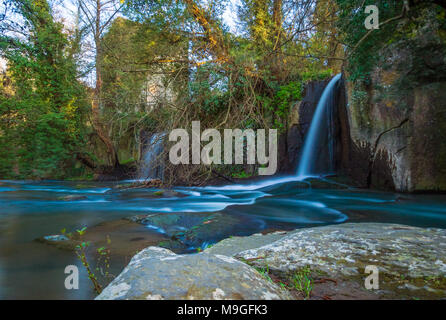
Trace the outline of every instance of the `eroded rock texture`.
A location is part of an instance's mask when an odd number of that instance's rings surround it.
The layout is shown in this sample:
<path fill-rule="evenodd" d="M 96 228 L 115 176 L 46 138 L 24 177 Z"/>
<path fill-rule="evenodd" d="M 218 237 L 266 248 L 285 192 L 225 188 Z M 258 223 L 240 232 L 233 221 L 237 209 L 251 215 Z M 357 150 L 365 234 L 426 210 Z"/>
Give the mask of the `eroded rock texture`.
<path fill-rule="evenodd" d="M 126 268 L 97 298 L 101 300 L 118 299 L 170 299 L 205 300 L 238 299 L 291 299 L 291 295 L 277 285 L 268 281 L 253 268 L 233 258 L 221 255 L 214 255 L 206 253 L 187 255 L 177 255 L 166 249 L 155 247 L 149 247 L 137 254 Z"/>
<path fill-rule="evenodd" d="M 267 266 L 272 272 L 285 277 L 307 267 L 316 275 L 335 279 L 339 282 L 355 282 L 363 288 L 366 266 L 373 265 L 378 268 L 380 275 L 380 290 L 376 293 L 389 297 L 401 297 L 405 294 L 411 295 L 406 290 L 418 290 L 441 297 L 446 297 L 446 230 L 440 229 L 427 229 L 391 224 L 367 223 L 350 223 L 340 225 L 312 228 L 294 231 L 281 239 L 263 247 L 244 251 L 235 255 L 236 258 L 258 267 Z"/>
<path fill-rule="evenodd" d="M 296 230 L 291 232 L 278 232 L 266 235 L 256 234 L 249 237 L 234 237 L 226 239 L 199 254 L 177 255 L 166 249 L 151 246 L 137 254 L 125 269 L 101 294 L 97 299 L 281 299 L 302 298 L 301 292 L 293 291 L 293 282 L 305 269 L 312 282 L 312 291 L 309 298 L 358 299 L 395 298 L 400 299 L 425 298 L 441 299 L 446 297 L 446 229 L 428 229 L 392 224 L 366 223 L 350 223 L 344 224 Z M 379 290 L 368 290 L 365 286 L 366 266 L 376 266 L 379 271 Z M 286 289 L 279 286 L 287 283 Z"/>
<path fill-rule="evenodd" d="M 350 74 L 345 74 L 348 100 L 347 106 L 352 145 L 349 151 L 350 162 L 347 168 L 361 185 L 375 188 L 407 192 L 428 191 L 446 191 L 446 44 L 444 32 L 430 11 L 423 18 L 424 24 L 407 37 L 394 41 L 380 52 L 381 59 L 366 80 L 349 81 Z"/>

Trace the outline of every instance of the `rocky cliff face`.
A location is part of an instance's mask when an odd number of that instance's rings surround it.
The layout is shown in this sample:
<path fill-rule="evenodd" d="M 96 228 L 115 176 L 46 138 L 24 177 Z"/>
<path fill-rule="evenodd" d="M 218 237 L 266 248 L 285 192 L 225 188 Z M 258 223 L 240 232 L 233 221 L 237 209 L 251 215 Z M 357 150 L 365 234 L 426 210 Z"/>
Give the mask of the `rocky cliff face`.
<path fill-rule="evenodd" d="M 397 41 L 383 50 L 380 64 L 375 67 L 369 79 L 359 82 L 346 81 L 348 119 L 351 138 L 351 147 L 348 154 L 349 162 L 345 169 L 362 185 L 382 189 L 392 189 L 404 192 L 431 191 L 446 191 L 446 33 L 433 23 L 426 21 L 426 25 L 415 32 L 412 38 Z"/>

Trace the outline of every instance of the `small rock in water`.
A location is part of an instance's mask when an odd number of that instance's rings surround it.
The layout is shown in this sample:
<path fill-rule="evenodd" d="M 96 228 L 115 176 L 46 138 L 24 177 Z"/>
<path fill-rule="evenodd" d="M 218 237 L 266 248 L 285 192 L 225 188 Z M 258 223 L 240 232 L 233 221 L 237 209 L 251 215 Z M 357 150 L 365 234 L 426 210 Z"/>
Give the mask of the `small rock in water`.
<path fill-rule="evenodd" d="M 163 182 L 159 179 L 153 179 L 151 180 L 150 180 L 145 183 L 145 187 L 155 188 L 160 187 L 162 186 Z"/>
<path fill-rule="evenodd" d="M 50 235 L 48 236 L 44 236 L 43 238 L 48 241 L 57 242 L 62 241 L 66 241 L 70 240 L 64 235 Z"/>
<path fill-rule="evenodd" d="M 59 249 L 63 250 L 67 250 L 71 251 L 76 249 L 74 248 L 81 243 L 80 241 L 69 239 L 67 236 L 63 235 L 49 235 L 47 236 L 43 236 L 39 238 L 35 239 L 35 241 L 41 243 L 53 246 Z"/>
<path fill-rule="evenodd" d="M 133 183 L 131 184 L 125 184 L 117 186 L 116 189 L 123 190 L 123 191 L 126 190 L 142 188 L 158 188 L 162 187 L 163 183 L 160 179 L 153 179 L 145 181 Z"/>
<path fill-rule="evenodd" d="M 68 196 L 66 196 L 58 198 L 58 200 L 67 201 L 73 201 L 86 200 L 87 198 L 86 196 L 70 195 Z"/>
<path fill-rule="evenodd" d="M 220 213 L 198 213 L 180 212 L 178 213 L 167 213 L 136 216 L 128 219 L 135 222 L 141 223 L 151 230 L 155 230 L 171 238 L 171 241 L 164 241 L 158 246 L 174 250 L 185 250 L 197 248 L 203 248 L 203 243 L 214 243 L 225 238 L 230 234 L 243 222 L 239 219 L 233 216 Z"/>

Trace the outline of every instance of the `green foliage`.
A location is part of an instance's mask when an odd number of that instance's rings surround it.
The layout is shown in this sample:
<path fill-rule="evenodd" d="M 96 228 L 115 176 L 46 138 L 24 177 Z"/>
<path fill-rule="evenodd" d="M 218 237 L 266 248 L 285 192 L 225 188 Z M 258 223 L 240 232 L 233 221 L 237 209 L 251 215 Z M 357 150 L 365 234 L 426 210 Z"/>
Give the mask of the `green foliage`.
<path fill-rule="evenodd" d="M 342 48 L 337 41 L 335 0 L 311 1 L 264 1 L 242 0 L 238 11 L 241 29 L 235 34 L 230 33 L 221 16 L 229 1 L 191 1 L 159 0 L 155 1 L 129 0 L 123 13 L 127 19 L 118 14 L 101 36 L 96 67 L 100 67 L 103 83 L 100 94 L 100 118 L 120 159 L 138 159 L 141 149 L 139 144 L 144 133 L 167 132 L 173 128 L 188 127 L 193 120 L 200 119 L 204 128 L 277 128 L 285 131 L 290 106 L 301 98 L 303 84 L 307 81 L 324 79 L 339 69 L 339 61 L 327 57 L 341 55 Z M 86 156 L 99 167 L 108 162 L 107 152 L 102 144 L 98 147 L 99 136 L 92 135 L 89 121 L 91 98 L 77 79 L 80 42 L 84 30 L 72 30 L 72 37 L 53 19 L 50 7 L 45 0 L 7 0 L 24 22 L 25 37 L 12 37 L 6 33 L 0 37 L 0 51 L 8 62 L 8 76 L 12 83 L 10 88 L 0 88 L 0 149 L 9 151 L 0 153 L 0 176 L 16 178 L 68 178 L 72 175 L 92 178 L 91 172 L 84 169 L 76 159 L 76 155 Z M 207 171 L 195 167 L 191 172 L 202 178 Z M 179 179 L 179 175 L 172 169 L 172 175 Z M 181 180 L 191 181 L 186 174 Z"/>
<path fill-rule="evenodd" d="M 333 74 L 333 70 L 329 68 L 329 69 L 311 71 L 307 71 L 302 73 L 302 81 L 305 83 L 311 81 L 320 81 L 329 79 Z"/>
<path fill-rule="evenodd" d="M 97 294 L 101 294 L 103 286 L 100 283 L 98 278 L 93 270 L 99 272 L 106 278 L 114 276 L 109 273 L 110 263 L 110 258 L 111 252 L 108 247 L 101 247 L 96 249 L 95 252 L 98 258 L 97 259 L 94 267 L 90 264 L 88 257 L 89 248 L 91 247 L 91 241 L 84 241 L 83 238 L 87 231 L 87 227 L 85 227 L 76 230 L 75 235 L 71 232 L 67 234 L 67 229 L 63 228 L 60 232 L 72 241 L 75 241 L 79 243 L 75 248 L 76 255 L 79 259 L 87 272 L 89 278 Z M 106 241 L 108 246 L 111 244 L 111 240 L 108 235 Z"/>
<path fill-rule="evenodd" d="M 397 0 L 368 0 L 364 1 L 350 0 L 337 0 L 340 14 L 338 24 L 338 26 L 342 32 L 344 40 L 350 49 L 349 66 L 352 81 L 361 80 L 366 80 L 371 70 L 379 58 L 379 51 L 386 43 L 399 36 L 396 28 L 398 21 L 392 22 L 380 27 L 379 32 L 374 32 L 373 36 L 369 36 L 359 43 L 369 31 L 364 26 L 364 22 L 367 15 L 364 11 L 367 5 L 376 5 L 379 10 L 379 18 L 381 23 L 386 20 L 400 15 L 403 7 L 403 1 Z"/>
<path fill-rule="evenodd" d="M 241 172 L 232 173 L 232 177 L 235 178 L 243 179 L 248 178 L 252 176 L 252 174 L 248 173 L 245 171 L 239 171 Z"/>
<path fill-rule="evenodd" d="M 269 275 L 269 266 L 267 264 L 263 267 L 255 267 L 255 268 L 260 274 L 260 275 L 268 281 L 270 282 L 274 282 L 273 281 Z"/>
<path fill-rule="evenodd" d="M 421 1 L 411 4 L 410 11 L 404 11 L 404 1 L 396 0 L 368 0 L 364 1 L 352 0 L 336 0 L 339 7 L 339 16 L 338 25 L 348 49 L 349 59 L 348 69 L 351 80 L 368 84 L 371 71 L 384 58 L 383 49 L 396 45 L 414 52 L 414 57 L 423 56 L 415 52 L 424 42 L 419 40 L 423 35 L 436 29 L 444 31 L 446 26 L 444 9 L 428 1 Z M 380 29 L 371 31 L 364 28 L 364 21 L 367 15 L 364 10 L 367 5 L 377 5 L 379 12 Z M 421 60 L 413 63 L 414 68 L 424 68 L 425 64 Z"/>
<path fill-rule="evenodd" d="M 83 86 L 76 79 L 76 63 L 68 52 L 73 45 L 59 23 L 54 22 L 48 4 L 44 1 L 17 0 L 17 11 L 25 22 L 28 34 L 26 39 L 4 35 L 0 36 L 0 52 L 8 63 L 8 72 L 11 78 L 13 95 L 0 95 L 0 110 L 2 115 L 0 125 L 0 146 L 9 152 L 2 152 L 0 156 L 0 177 L 22 178 L 29 177 L 33 178 L 60 177 L 64 175 L 63 165 L 74 161 L 74 154 L 83 147 L 85 129 L 83 124 L 87 109 L 86 97 Z"/>
<path fill-rule="evenodd" d="M 220 73 L 217 65 L 210 63 L 197 69 L 193 74 L 192 80 L 189 85 L 192 102 L 200 108 L 199 112 L 203 118 L 217 114 L 223 111 L 227 108 L 227 102 L 229 98 L 229 95 L 226 77 Z"/>
<path fill-rule="evenodd" d="M 161 31 L 157 24 L 148 22 L 142 23 L 119 17 L 111 25 L 102 39 L 104 49 L 101 65 L 102 69 L 103 83 L 101 100 L 104 106 L 102 117 L 107 124 L 110 135 L 115 145 L 121 146 L 120 160 L 128 158 L 138 159 L 139 143 L 141 131 L 148 132 L 159 132 L 164 130 L 165 123 L 171 121 L 172 115 L 169 111 L 171 104 L 175 103 L 187 72 L 183 64 L 186 54 L 187 42 L 179 35 Z"/>
<path fill-rule="evenodd" d="M 90 279 L 97 294 L 100 294 L 102 291 L 102 287 L 99 282 L 97 277 L 93 271 L 87 258 L 87 251 L 91 243 L 89 242 L 81 242 L 80 244 L 76 246 L 75 251 L 76 249 L 76 254 L 82 263 L 86 270 L 88 274 L 89 279 Z M 77 230 L 77 231 L 81 240 L 86 228 L 83 228 L 83 230 Z"/>
<path fill-rule="evenodd" d="M 294 289 L 301 293 L 305 299 L 309 299 L 311 294 L 311 292 L 313 289 L 313 281 L 311 277 L 311 271 L 309 267 L 305 267 L 305 268 L 298 270 L 300 271 L 295 272 L 291 280 L 292 280 L 293 285 Z"/>
<path fill-rule="evenodd" d="M 274 120 L 273 127 L 281 130 L 285 130 L 285 121 L 288 115 L 291 105 L 302 98 L 302 94 L 303 88 L 301 81 L 292 81 L 287 84 L 282 86 L 278 86 L 275 93 L 273 97 L 265 96 L 258 96 L 258 100 L 269 113 L 271 113 L 272 117 Z"/>

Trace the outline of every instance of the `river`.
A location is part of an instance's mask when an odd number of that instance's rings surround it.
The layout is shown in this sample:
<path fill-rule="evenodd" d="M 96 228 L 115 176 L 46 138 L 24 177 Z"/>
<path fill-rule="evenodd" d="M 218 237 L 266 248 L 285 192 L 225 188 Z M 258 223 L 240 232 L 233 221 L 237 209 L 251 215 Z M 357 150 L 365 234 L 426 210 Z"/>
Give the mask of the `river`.
<path fill-rule="evenodd" d="M 0 299 L 90 299 L 95 297 L 88 279 L 74 252 L 62 250 L 34 241 L 38 237 L 60 233 L 61 229 L 73 230 L 85 226 L 89 227 L 108 221 L 149 213 L 191 215 L 195 212 L 218 212 L 233 219 L 231 225 L 220 225 L 222 232 L 215 234 L 210 233 L 205 240 L 209 245 L 232 235 L 248 235 L 266 230 L 291 229 L 349 222 L 389 222 L 424 227 L 446 228 L 446 195 L 412 195 L 369 191 L 340 186 L 336 184 L 300 182 L 293 178 L 285 177 L 249 185 L 193 188 L 174 187 L 175 193 L 169 197 L 147 198 L 157 189 L 136 189 L 124 190 L 116 188 L 120 183 L 74 182 L 48 181 L 42 182 L 20 181 L 0 181 Z M 80 290 L 66 290 L 64 286 L 64 268 L 71 264 L 78 265 L 81 271 Z M 147 224 L 141 232 L 154 236 L 166 231 Z M 123 269 L 125 261 L 112 265 L 113 272 L 117 273 Z M 65 196 L 81 196 L 70 201 L 65 200 Z M 183 229 L 188 226 L 176 226 Z"/>

